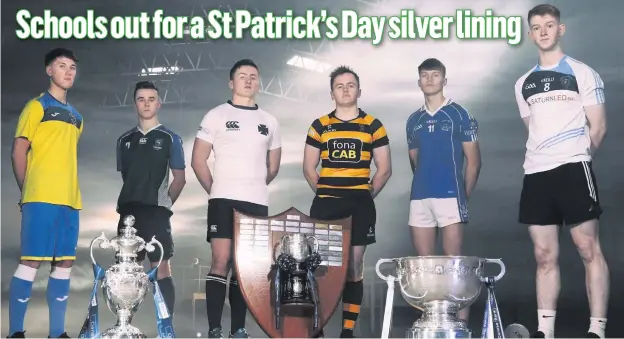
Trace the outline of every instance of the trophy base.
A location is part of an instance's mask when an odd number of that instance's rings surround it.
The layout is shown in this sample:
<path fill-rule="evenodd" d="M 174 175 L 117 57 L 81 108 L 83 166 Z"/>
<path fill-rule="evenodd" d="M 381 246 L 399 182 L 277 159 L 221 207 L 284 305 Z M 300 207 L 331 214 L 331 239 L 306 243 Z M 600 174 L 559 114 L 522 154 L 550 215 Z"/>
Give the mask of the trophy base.
<path fill-rule="evenodd" d="M 313 301 L 308 299 L 289 298 L 291 299 L 282 299 L 281 304 L 282 302 L 282 306 L 286 307 L 289 306 L 304 307 L 308 307 L 312 308 L 315 306 Z"/>
<path fill-rule="evenodd" d="M 415 339 L 434 338 L 438 339 L 449 338 L 471 338 L 471 331 L 467 329 L 434 329 L 416 328 L 412 328 L 407 331 L 406 338 Z"/>
<path fill-rule="evenodd" d="M 143 339 L 148 337 L 142 333 L 139 329 L 131 325 L 127 325 L 123 327 L 118 327 L 116 326 L 109 329 L 102 333 L 101 338 L 108 339 L 118 338 L 129 339 L 139 338 Z"/>

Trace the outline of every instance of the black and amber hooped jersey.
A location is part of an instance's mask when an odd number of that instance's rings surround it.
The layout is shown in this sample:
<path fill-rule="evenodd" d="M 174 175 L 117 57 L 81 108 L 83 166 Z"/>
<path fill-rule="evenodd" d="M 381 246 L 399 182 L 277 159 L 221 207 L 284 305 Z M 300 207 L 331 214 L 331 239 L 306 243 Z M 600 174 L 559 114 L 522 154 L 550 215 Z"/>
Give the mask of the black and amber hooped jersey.
<path fill-rule="evenodd" d="M 390 144 L 385 128 L 379 120 L 360 110 L 358 118 L 348 121 L 343 121 L 335 117 L 335 111 L 314 121 L 308 131 L 306 143 L 321 150 L 321 170 L 316 192 L 317 196 L 338 197 L 346 197 L 358 195 L 370 190 L 370 168 L 372 157 L 373 149 Z"/>

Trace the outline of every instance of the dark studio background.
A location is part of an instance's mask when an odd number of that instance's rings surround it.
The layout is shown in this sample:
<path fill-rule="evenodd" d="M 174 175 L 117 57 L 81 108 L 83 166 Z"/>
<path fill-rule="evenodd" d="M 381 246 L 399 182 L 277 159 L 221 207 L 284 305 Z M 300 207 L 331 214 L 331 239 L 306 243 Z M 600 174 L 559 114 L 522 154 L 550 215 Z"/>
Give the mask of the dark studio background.
<path fill-rule="evenodd" d="M 160 114 L 161 122 L 184 137 L 187 163 L 187 184 L 174 210 L 173 222 L 177 254 L 172 261 L 177 291 L 176 326 L 178 336 L 187 337 L 207 331 L 204 301 L 195 297 L 196 307 L 192 310 L 194 293 L 204 291 L 202 280 L 210 262 L 210 248 L 204 240 L 207 197 L 190 168 L 191 145 L 198 125 L 206 111 L 230 98 L 227 72 L 236 60 L 249 57 L 259 63 L 263 87 L 258 99 L 259 105 L 277 117 L 283 130 L 283 156 L 280 174 L 271 186 L 271 215 L 293 206 L 307 213 L 313 196 L 301 173 L 302 150 L 308 125 L 316 118 L 332 109 L 327 69 L 318 72 L 287 65 L 294 55 L 320 61 L 323 68 L 348 63 L 360 74 L 362 91 L 361 107 L 378 118 L 386 125 L 391 141 L 394 175 L 376 201 L 378 212 L 378 243 L 367 250 L 365 302 L 357 332 L 360 337 L 380 336 L 386 284 L 375 275 L 374 266 L 378 259 L 414 255 L 407 226 L 410 175 L 404 129 L 407 117 L 424 102 L 416 83 L 418 64 L 427 57 L 437 57 L 445 63 L 449 72 L 446 94 L 463 105 L 479 120 L 483 168 L 470 208 L 472 223 L 466 228 L 465 254 L 504 260 L 508 274 L 498 283 L 497 296 L 504 323 L 520 322 L 533 330 L 536 324 L 535 267 L 531 242 L 526 227 L 516 223 L 526 132 L 516 107 L 512 85 L 538 60 L 535 48 L 525 35 L 523 44 L 514 48 L 501 41 L 389 41 L 375 48 L 368 41 L 221 41 L 209 43 L 184 43 L 180 41 L 20 41 L 15 35 L 15 12 L 23 7 L 40 16 L 47 7 L 57 15 L 82 15 L 88 8 L 107 16 L 124 16 L 162 8 L 169 15 L 200 15 L 202 5 L 207 9 L 228 5 L 233 9 L 281 12 L 289 8 L 300 11 L 310 8 L 332 10 L 355 9 L 360 13 L 397 15 L 402 8 L 415 8 L 420 15 L 454 15 L 457 8 L 472 8 L 477 14 L 490 7 L 498 14 L 524 16 L 536 1 L 454 0 L 426 1 L 358 1 L 354 0 L 202 1 L 33 1 L 2 1 L 2 230 L 1 234 L 2 336 L 8 331 L 8 286 L 18 262 L 20 215 L 16 203 L 19 197 L 10 165 L 10 151 L 17 118 L 25 102 L 48 88 L 42 57 L 50 49 L 61 45 L 73 49 L 80 60 L 77 81 L 67 98 L 85 116 L 85 128 L 80 144 L 80 176 L 85 208 L 81 215 L 81 233 L 67 318 L 67 331 L 76 337 L 85 316 L 93 277 L 87 249 L 91 240 L 103 231 L 112 238 L 117 220 L 115 204 L 121 180 L 115 169 L 115 143 L 119 135 L 136 124 L 131 88 L 136 81 L 148 78 L 157 81 L 165 102 Z M 596 69 L 605 82 L 610 131 L 594 164 L 604 213 L 601 224 L 601 242 L 610 267 L 612 284 L 607 336 L 624 338 L 624 290 L 618 285 L 624 275 L 623 226 L 620 217 L 624 187 L 622 176 L 624 147 L 620 140 L 623 126 L 624 90 L 622 0 L 585 1 L 569 0 L 552 2 L 560 8 L 569 30 L 563 40 L 564 52 Z M 589 325 L 583 266 L 566 229 L 561 234 L 561 267 L 562 287 L 557 318 L 557 337 L 583 336 Z M 25 325 L 29 335 L 47 337 L 48 308 L 45 301 L 46 265 L 39 272 Z M 396 296 L 393 335 L 401 338 L 418 314 Z M 133 322 L 151 336 L 155 335 L 153 302 L 149 295 Z M 485 289 L 472 311 L 471 322 L 474 337 L 480 335 Z M 142 69 L 177 65 L 170 73 L 138 78 Z M 113 317 L 105 307 L 100 307 L 102 329 L 112 325 Z M 337 335 L 341 316 L 338 310 L 326 334 Z M 265 336 L 248 316 L 248 328 L 254 337 Z M 97 253 L 103 265 L 111 264 L 112 253 Z M 229 329 L 229 308 L 226 304 L 223 324 Z"/>

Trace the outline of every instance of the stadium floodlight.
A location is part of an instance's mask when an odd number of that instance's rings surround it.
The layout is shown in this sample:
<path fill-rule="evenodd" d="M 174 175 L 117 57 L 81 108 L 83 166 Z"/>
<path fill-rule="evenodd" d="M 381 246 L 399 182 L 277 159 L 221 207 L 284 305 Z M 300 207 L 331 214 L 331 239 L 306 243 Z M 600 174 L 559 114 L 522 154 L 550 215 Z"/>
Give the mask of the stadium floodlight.
<path fill-rule="evenodd" d="M 306 70 L 320 73 L 324 73 L 331 69 L 332 66 L 330 64 L 308 57 L 299 55 L 295 55 L 287 61 L 287 65 Z"/>
<path fill-rule="evenodd" d="M 166 66 L 164 67 L 153 67 L 143 68 L 140 73 L 139 76 L 149 76 L 168 75 L 172 75 L 177 74 L 183 69 L 178 66 Z"/>

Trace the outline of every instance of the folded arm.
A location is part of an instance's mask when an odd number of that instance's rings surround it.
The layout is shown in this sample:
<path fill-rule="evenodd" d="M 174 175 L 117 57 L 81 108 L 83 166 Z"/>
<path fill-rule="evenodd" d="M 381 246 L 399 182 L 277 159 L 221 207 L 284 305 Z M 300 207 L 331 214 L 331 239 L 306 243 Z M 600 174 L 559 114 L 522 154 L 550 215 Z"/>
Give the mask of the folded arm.
<path fill-rule="evenodd" d="M 201 185 L 208 194 L 210 194 L 213 181 L 213 178 L 207 162 L 212 150 L 212 144 L 206 141 L 196 137 L 194 144 L 192 153 L 191 166 L 197 178 Z"/>
<path fill-rule="evenodd" d="M 589 133 L 591 141 L 591 154 L 593 155 L 597 151 L 601 144 L 606 134 L 607 130 L 607 122 L 605 104 L 596 104 L 598 105 L 586 106 L 585 108 L 586 116 L 588 121 L 589 129 Z"/>
<path fill-rule="evenodd" d="M 371 193 L 373 198 L 377 196 L 385 186 L 392 174 L 391 158 L 390 145 L 385 145 L 380 147 L 373 149 L 373 158 L 376 168 L 376 172 L 372 179 L 371 184 Z"/>
<path fill-rule="evenodd" d="M 266 185 L 270 184 L 276 177 L 279 171 L 281 160 L 281 148 L 282 147 L 270 150 L 267 153 L 267 172 Z"/>
<path fill-rule="evenodd" d="M 481 165 L 481 157 L 479 144 L 478 140 L 473 142 L 463 142 L 462 145 L 466 161 L 465 168 L 464 182 L 465 186 L 466 196 L 469 199 L 475 187 L 480 173 Z"/>

